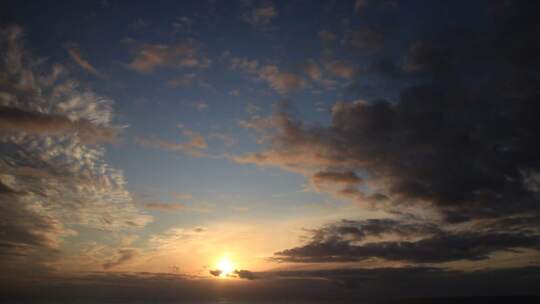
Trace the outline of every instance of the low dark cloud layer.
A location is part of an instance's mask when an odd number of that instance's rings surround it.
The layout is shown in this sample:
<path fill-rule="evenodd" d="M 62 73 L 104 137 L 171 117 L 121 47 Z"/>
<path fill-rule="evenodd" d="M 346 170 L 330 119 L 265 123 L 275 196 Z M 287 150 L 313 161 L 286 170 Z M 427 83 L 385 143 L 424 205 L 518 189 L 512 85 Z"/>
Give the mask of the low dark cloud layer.
<path fill-rule="evenodd" d="M 254 272 L 248 270 L 244 270 L 240 269 L 241 270 L 235 270 L 229 274 L 227 274 L 227 277 L 232 278 L 236 278 L 249 280 L 253 280 L 257 278 Z M 222 271 L 218 269 L 214 269 L 216 270 L 210 270 L 209 273 L 210 274 L 215 277 L 218 277 L 222 275 Z"/>
<path fill-rule="evenodd" d="M 285 262 L 297 262 L 308 263 L 360 261 L 375 258 L 391 261 L 399 261 L 417 263 L 438 263 L 464 260 L 475 261 L 487 259 L 494 253 L 500 251 L 509 251 L 524 248 L 540 250 L 540 235 L 536 234 L 500 232 L 475 232 L 471 231 L 449 232 L 441 230 L 434 225 L 401 223 L 393 220 L 345 221 L 311 231 L 310 241 L 305 245 L 275 253 L 274 260 Z M 394 235 L 398 240 L 386 240 Z"/>
<path fill-rule="evenodd" d="M 255 273 L 257 280 L 217 280 L 163 273 L 140 273 L 108 272 L 82 273 L 76 276 L 49 277 L 31 285 L 20 285 L 9 282 L 0 285 L 0 300 L 8 302 L 27 303 L 36 303 L 36 299 L 40 299 L 44 302 L 60 302 L 76 298 L 83 298 L 89 301 L 102 302 L 114 299 L 120 303 L 138 301 L 195 301 L 199 303 L 214 303 L 219 300 L 240 301 L 255 301 L 259 303 L 314 303 L 351 303 L 393 300 L 414 297 L 474 296 L 488 294 L 495 296 L 532 294 L 540 292 L 537 281 L 540 277 L 540 268 L 533 267 L 465 272 L 423 267 L 408 267 L 402 268 L 350 269 L 276 271 Z"/>
<path fill-rule="evenodd" d="M 29 271 L 36 271 L 40 272 L 48 270 L 48 263 L 56 259 L 59 254 L 59 250 L 57 236 L 70 234 L 62 226 L 59 222 L 52 218 L 44 217 L 36 211 L 32 210 L 31 205 L 20 199 L 25 193 L 11 188 L 0 180 L 0 230 L 2 233 L 0 240 L 0 256 L 2 256 L 2 262 L 0 263 L 5 271 L 16 272 L 20 274 L 25 274 Z M 36 263 L 40 267 L 35 267 Z"/>

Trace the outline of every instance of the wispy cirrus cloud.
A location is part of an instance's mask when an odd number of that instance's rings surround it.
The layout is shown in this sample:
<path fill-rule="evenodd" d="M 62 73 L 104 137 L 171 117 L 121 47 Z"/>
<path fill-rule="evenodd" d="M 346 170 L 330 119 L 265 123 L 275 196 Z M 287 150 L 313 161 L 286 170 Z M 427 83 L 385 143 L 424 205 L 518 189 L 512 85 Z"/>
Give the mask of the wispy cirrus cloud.
<path fill-rule="evenodd" d="M 135 47 L 135 58 L 126 66 L 129 68 L 144 73 L 151 73 L 157 68 L 177 68 L 196 69 L 207 68 L 211 63 L 210 59 L 201 54 L 199 43 L 193 40 L 186 40 L 171 44 L 144 44 Z"/>
<path fill-rule="evenodd" d="M 102 74 L 86 59 L 82 56 L 79 45 L 74 43 L 70 43 L 65 45 L 65 47 L 71 58 L 83 69 L 87 72 L 94 75 L 95 76 L 99 77 L 103 77 L 103 74 Z"/>
<path fill-rule="evenodd" d="M 172 88 L 181 87 L 189 87 L 193 85 L 195 83 L 196 79 L 196 74 L 194 73 L 189 73 L 167 81 L 167 85 Z"/>
<path fill-rule="evenodd" d="M 135 249 L 119 249 L 112 258 L 111 258 L 106 262 L 103 265 L 103 269 L 107 270 L 121 265 L 126 263 L 134 259 L 138 256 L 139 256 L 139 251 Z"/>
<path fill-rule="evenodd" d="M 23 28 L 16 26 L 0 29 L 2 81 L 0 107 L 0 178 L 2 197 L 1 228 L 3 232 L 0 237 L 3 258 L 1 262 L 3 269 L 15 269 L 20 276 L 39 270 L 44 271 L 55 266 L 60 260 L 64 238 L 75 235 L 80 227 L 95 229 L 99 231 L 119 231 L 139 228 L 152 221 L 152 217 L 140 212 L 132 203 L 130 194 L 124 187 L 126 182 L 122 173 L 108 164 L 104 158 L 105 149 L 99 143 L 116 139 L 117 129 L 113 124 L 113 101 L 99 95 L 88 89 L 82 89 L 76 79 L 69 76 L 65 67 L 58 64 L 47 65 L 25 49 Z"/>
<path fill-rule="evenodd" d="M 187 207 L 183 204 L 177 203 L 171 203 L 151 202 L 147 202 L 149 203 L 144 203 L 144 207 L 148 209 L 160 211 L 170 211 L 185 210 L 186 208 Z"/>
<path fill-rule="evenodd" d="M 255 27 L 262 27 L 267 25 L 271 23 L 272 19 L 276 18 L 279 14 L 276 8 L 271 2 L 267 2 L 260 5 L 254 6 L 249 5 L 245 7 L 243 12 L 241 16 L 244 21 L 250 24 Z"/>
<path fill-rule="evenodd" d="M 135 140 L 140 145 L 148 147 L 185 153 L 192 156 L 199 157 L 205 155 L 204 151 L 208 146 L 206 139 L 200 134 L 188 129 L 184 129 L 182 132 L 183 135 L 188 138 L 188 141 L 183 143 L 176 143 L 155 137 L 139 137 Z"/>

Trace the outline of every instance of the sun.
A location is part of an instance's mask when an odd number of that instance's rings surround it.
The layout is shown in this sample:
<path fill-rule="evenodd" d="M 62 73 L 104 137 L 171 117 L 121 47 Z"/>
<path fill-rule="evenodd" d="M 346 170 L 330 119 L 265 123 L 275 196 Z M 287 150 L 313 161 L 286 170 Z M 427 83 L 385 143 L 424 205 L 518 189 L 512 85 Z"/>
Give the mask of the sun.
<path fill-rule="evenodd" d="M 232 262 L 227 256 L 224 256 L 218 263 L 217 267 L 220 271 L 220 277 L 226 277 L 234 272 L 235 270 L 234 264 Z"/>

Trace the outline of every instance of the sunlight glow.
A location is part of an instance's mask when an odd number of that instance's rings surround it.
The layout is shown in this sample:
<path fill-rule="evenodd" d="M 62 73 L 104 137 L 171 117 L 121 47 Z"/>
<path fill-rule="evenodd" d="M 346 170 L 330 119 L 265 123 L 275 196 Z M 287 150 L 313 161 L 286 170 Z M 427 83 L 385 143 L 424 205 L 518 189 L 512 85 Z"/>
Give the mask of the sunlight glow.
<path fill-rule="evenodd" d="M 226 277 L 232 273 L 234 272 L 235 268 L 233 264 L 230 259 L 226 256 L 224 256 L 219 262 L 217 267 L 221 272 L 220 277 Z"/>

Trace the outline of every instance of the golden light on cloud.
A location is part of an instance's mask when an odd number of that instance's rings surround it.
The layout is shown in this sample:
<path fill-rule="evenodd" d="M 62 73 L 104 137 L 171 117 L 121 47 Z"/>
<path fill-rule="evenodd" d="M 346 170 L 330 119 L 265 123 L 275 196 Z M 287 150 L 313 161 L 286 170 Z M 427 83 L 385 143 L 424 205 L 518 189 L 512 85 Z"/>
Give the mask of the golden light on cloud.
<path fill-rule="evenodd" d="M 235 270 L 235 267 L 233 263 L 228 256 L 223 256 L 220 260 L 217 265 L 217 268 L 220 272 L 220 277 L 227 277 L 232 274 Z"/>

